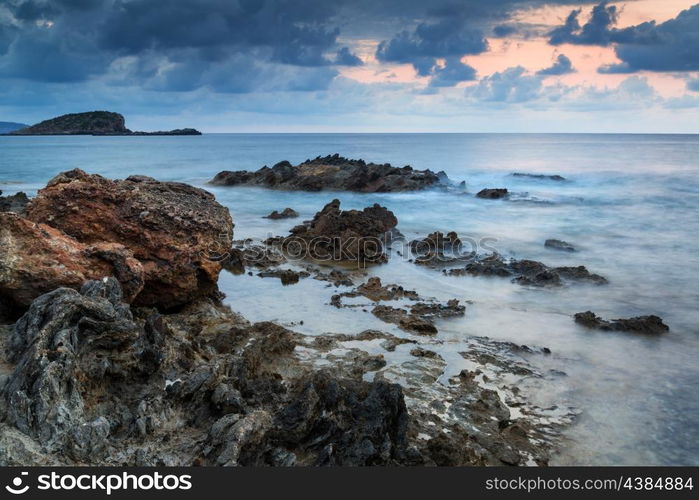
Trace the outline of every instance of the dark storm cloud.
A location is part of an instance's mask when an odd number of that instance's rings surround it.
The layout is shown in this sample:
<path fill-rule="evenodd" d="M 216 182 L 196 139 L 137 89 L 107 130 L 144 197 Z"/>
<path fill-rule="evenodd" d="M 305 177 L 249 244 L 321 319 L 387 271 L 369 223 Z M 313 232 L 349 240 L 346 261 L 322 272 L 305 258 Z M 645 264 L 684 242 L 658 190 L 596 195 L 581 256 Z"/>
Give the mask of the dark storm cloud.
<path fill-rule="evenodd" d="M 430 82 L 430 86 L 435 87 L 451 87 L 456 85 L 461 82 L 476 80 L 476 70 L 467 64 L 462 63 L 458 56 L 446 58 L 444 67 L 436 67 L 433 72 L 433 76 Z"/>
<path fill-rule="evenodd" d="M 570 44 L 583 45 L 614 46 L 615 52 L 621 63 L 599 68 L 602 73 L 629 73 L 643 70 L 652 71 L 690 71 L 699 69 L 699 4 L 683 11 L 675 18 L 659 24 L 653 21 L 621 29 L 615 28 L 619 13 L 618 8 L 604 1 L 594 7 L 589 21 L 582 26 L 579 21 L 581 10 L 572 10 L 563 25 L 551 31 L 549 42 L 553 45 Z"/>
<path fill-rule="evenodd" d="M 419 75 L 424 76 L 431 74 L 438 58 L 457 57 L 468 55 L 479 54 L 486 51 L 488 47 L 483 33 L 480 29 L 471 27 L 462 19 L 451 17 L 433 23 L 421 23 L 412 31 L 403 31 L 390 40 L 380 42 L 376 54 L 377 59 L 384 62 L 407 63 L 413 64 Z"/>
<path fill-rule="evenodd" d="M 574 68 L 573 68 L 571 60 L 563 54 L 559 54 L 555 62 L 549 67 L 544 69 L 537 72 L 538 75 L 551 76 L 559 75 L 563 75 L 576 72 Z"/>

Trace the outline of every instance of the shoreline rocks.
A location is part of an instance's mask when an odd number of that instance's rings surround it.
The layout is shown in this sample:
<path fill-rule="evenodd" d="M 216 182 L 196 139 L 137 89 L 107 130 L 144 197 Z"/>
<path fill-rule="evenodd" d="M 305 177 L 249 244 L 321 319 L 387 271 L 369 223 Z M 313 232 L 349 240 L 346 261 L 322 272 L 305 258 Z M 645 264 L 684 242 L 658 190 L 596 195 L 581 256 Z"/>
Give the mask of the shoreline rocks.
<path fill-rule="evenodd" d="M 587 328 L 608 331 L 620 331 L 637 333 L 642 334 L 656 335 L 668 332 L 669 328 L 660 317 L 653 315 L 640 316 L 626 319 L 620 319 L 604 320 L 591 311 L 588 311 L 574 314 L 574 321 L 579 324 Z"/>
<path fill-rule="evenodd" d="M 367 331 L 359 335 L 304 336 L 270 322 L 252 323 L 207 299 L 193 303 L 178 313 L 164 314 L 124 304 L 118 281 L 112 278 L 87 282 L 79 291 L 63 288 L 38 297 L 23 317 L 9 331 L 0 329 L 0 359 L 10 370 L 0 382 L 0 443 L 4 444 L 1 465 L 78 465 L 145 466 L 230 465 L 257 466 L 463 465 L 547 463 L 556 427 L 565 423 L 526 403 L 511 384 L 510 366 L 516 366 L 518 376 L 541 376 L 525 368 L 520 356 L 515 363 L 481 338 L 462 356 L 483 356 L 498 369 L 487 377 L 479 372 L 442 383 L 438 381 L 446 362 L 434 351 L 382 332 Z M 388 365 L 382 354 L 372 354 L 348 345 L 378 340 L 388 353 L 407 343 L 411 358 L 399 365 Z M 515 420 L 508 405 L 525 408 Z M 487 384 L 500 384 L 497 393 Z M 440 439 L 448 430 L 450 440 Z"/>
<path fill-rule="evenodd" d="M 265 166 L 256 171 L 221 171 L 209 182 L 214 185 L 225 186 L 244 185 L 286 190 L 315 191 L 330 190 L 364 192 L 394 192 L 418 190 L 449 183 L 448 179 L 443 172 L 435 173 L 430 170 L 415 170 L 409 166 L 400 168 L 385 164 L 368 163 L 363 160 L 348 159 L 335 154 L 308 160 L 295 166 L 287 161 L 281 161 L 270 168 Z"/>

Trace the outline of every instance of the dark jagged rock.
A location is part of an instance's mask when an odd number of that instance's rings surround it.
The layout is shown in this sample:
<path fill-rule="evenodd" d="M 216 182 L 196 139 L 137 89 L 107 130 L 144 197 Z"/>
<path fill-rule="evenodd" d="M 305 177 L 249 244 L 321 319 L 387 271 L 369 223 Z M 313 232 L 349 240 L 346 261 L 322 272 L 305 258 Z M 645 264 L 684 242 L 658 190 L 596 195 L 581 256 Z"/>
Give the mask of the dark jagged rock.
<path fill-rule="evenodd" d="M 133 132 L 126 127 L 124 116 L 118 113 L 103 111 L 88 112 L 67 114 L 41 122 L 37 124 L 9 132 L 10 135 L 135 135 L 139 136 L 154 135 L 202 135 L 199 131 L 191 128 L 152 132 Z"/>
<path fill-rule="evenodd" d="M 184 184 L 173 182 L 160 182 L 146 176 L 132 176 L 124 180 L 111 180 L 76 169 L 56 176 L 40 191 L 27 208 L 26 219 L 58 229 L 83 245 L 91 246 L 109 243 L 123 245 L 143 267 L 143 288 L 134 299 L 135 304 L 161 307 L 165 309 L 180 306 L 197 298 L 215 293 L 222 260 L 230 249 L 233 231 L 233 224 L 228 209 L 218 204 L 209 192 Z"/>
<path fill-rule="evenodd" d="M 0 212 L 13 212 L 22 215 L 24 214 L 26 207 L 30 200 L 24 192 L 19 192 L 13 195 L 0 196 Z M 2 191 L 0 191 L 0 195 L 2 195 Z"/>
<path fill-rule="evenodd" d="M 669 327 L 664 323 L 660 317 L 653 315 L 642 316 L 625 319 L 604 320 L 596 315 L 591 311 L 576 313 L 574 317 L 576 323 L 588 328 L 609 331 L 622 331 L 646 334 L 660 334 L 669 331 Z"/>
<path fill-rule="evenodd" d="M 484 188 L 475 195 L 479 198 L 488 199 L 500 199 L 508 196 L 508 190 L 504 188 Z"/>
<path fill-rule="evenodd" d="M 295 218 L 299 216 L 299 215 L 296 211 L 292 209 L 287 207 L 282 212 L 274 211 L 268 215 L 262 218 L 266 218 L 275 220 L 291 218 Z"/>
<path fill-rule="evenodd" d="M 295 166 L 287 161 L 280 162 L 270 168 L 265 166 L 255 172 L 247 171 L 222 171 L 211 180 L 212 184 L 229 186 L 242 185 L 262 186 L 268 188 L 288 190 L 318 191 L 327 190 L 341 190 L 363 192 L 388 192 L 417 190 L 448 183 L 448 179 L 443 172 L 435 173 L 429 170 L 414 170 L 409 165 L 402 168 L 394 167 L 389 164 L 380 164 L 368 163 L 363 160 L 347 159 L 336 154 L 305 161 Z"/>
<path fill-rule="evenodd" d="M 397 225 L 397 219 L 391 211 L 377 204 L 360 210 L 340 210 L 340 200 L 335 199 L 318 212 L 309 223 L 296 226 L 291 231 L 292 235 L 283 240 L 282 247 L 286 255 L 298 259 L 308 259 L 327 262 L 355 262 L 361 266 L 371 263 L 383 263 L 387 259 L 384 249 L 384 235 Z"/>
<path fill-rule="evenodd" d="M 409 245 L 415 264 L 436 268 L 441 267 L 450 266 L 465 262 L 472 261 L 476 254 L 471 250 L 465 251 L 461 240 L 456 232 L 452 231 L 445 235 L 440 232 L 435 232 L 430 234 L 424 239 L 411 241 Z"/>
<path fill-rule="evenodd" d="M 571 267 L 564 266 L 558 267 L 550 267 L 538 261 L 526 260 L 505 260 L 500 256 L 495 254 L 486 257 L 475 259 L 462 268 L 456 268 L 442 271 L 447 275 L 454 276 L 462 276 L 466 275 L 477 276 L 488 276 L 511 277 L 512 281 L 523 285 L 536 286 L 559 286 L 563 284 L 563 280 L 578 281 L 585 281 L 600 285 L 608 283 L 607 279 L 597 274 L 592 273 L 583 266 Z"/>
<path fill-rule="evenodd" d="M 575 252 L 576 248 L 571 244 L 567 242 L 561 240 L 553 239 L 547 239 L 545 242 L 545 247 L 556 250 L 571 252 Z"/>
<path fill-rule="evenodd" d="M 559 175 L 532 174 L 530 173 L 520 173 L 518 172 L 510 174 L 514 177 L 523 177 L 536 179 L 543 180 L 550 180 L 560 182 L 567 180 L 565 178 Z"/>

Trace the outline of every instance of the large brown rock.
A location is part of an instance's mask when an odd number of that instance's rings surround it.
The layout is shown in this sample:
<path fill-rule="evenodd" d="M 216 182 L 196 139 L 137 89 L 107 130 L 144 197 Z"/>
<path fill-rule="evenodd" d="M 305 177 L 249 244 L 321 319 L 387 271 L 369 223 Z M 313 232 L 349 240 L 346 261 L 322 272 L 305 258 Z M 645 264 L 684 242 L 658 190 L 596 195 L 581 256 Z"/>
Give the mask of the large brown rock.
<path fill-rule="evenodd" d="M 111 180 L 76 169 L 55 176 L 27 207 L 27 218 L 35 222 L 46 224 L 65 233 L 85 246 L 113 243 L 125 246 L 141 264 L 143 271 L 143 289 L 134 299 L 134 303 L 168 309 L 185 304 L 199 297 L 211 294 L 217 290 L 216 284 L 221 267 L 220 261 L 231 246 L 233 225 L 229 210 L 217 203 L 211 193 L 182 183 L 160 182 L 148 177 L 133 176 L 123 180 Z"/>
<path fill-rule="evenodd" d="M 121 282 L 126 300 L 132 300 L 143 288 L 143 268 L 128 249 L 121 244 L 100 242 L 93 245 L 83 244 L 60 231 L 47 225 L 26 220 L 14 213 L 0 213 L 0 296 L 0 300 L 16 315 L 29 305 L 36 297 L 60 287 L 65 287 L 77 289 L 87 280 L 114 276 Z"/>

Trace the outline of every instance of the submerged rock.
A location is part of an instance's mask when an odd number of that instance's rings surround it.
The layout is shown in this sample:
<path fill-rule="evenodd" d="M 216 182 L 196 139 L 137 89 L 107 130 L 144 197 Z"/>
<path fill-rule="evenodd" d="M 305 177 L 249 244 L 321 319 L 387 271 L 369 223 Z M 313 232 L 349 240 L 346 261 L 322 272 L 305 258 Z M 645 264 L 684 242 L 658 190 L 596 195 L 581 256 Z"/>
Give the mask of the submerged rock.
<path fill-rule="evenodd" d="M 556 250 L 571 252 L 575 252 L 576 248 L 571 244 L 567 242 L 561 240 L 553 239 L 547 239 L 545 242 L 545 247 Z"/>
<path fill-rule="evenodd" d="M 288 207 L 281 212 L 274 211 L 268 215 L 263 217 L 264 218 L 275 220 L 291 218 L 295 218 L 300 215 L 294 210 Z"/>
<path fill-rule="evenodd" d="M 111 180 L 76 169 L 55 176 L 27 207 L 27 219 L 50 226 L 61 231 L 84 245 L 119 244 L 127 248 L 140 263 L 143 269 L 143 288 L 134 299 L 135 304 L 153 306 L 165 309 L 172 308 L 216 292 L 218 275 L 221 269 L 221 261 L 231 247 L 233 224 L 228 209 L 218 204 L 209 192 L 181 183 L 161 182 L 145 176 L 132 176 L 124 180 Z"/>
<path fill-rule="evenodd" d="M 391 211 L 377 204 L 360 210 L 340 210 L 340 200 L 335 199 L 318 212 L 310 222 L 294 227 L 291 231 L 292 235 L 283 240 L 282 247 L 287 257 L 297 259 L 308 259 L 327 262 L 346 262 L 357 263 L 361 268 L 369 263 L 384 263 L 387 259 L 384 249 L 384 235 L 398 224 L 397 218 Z"/>
<path fill-rule="evenodd" d="M 479 198 L 488 199 L 500 199 L 508 196 L 508 190 L 504 188 L 484 188 L 475 195 Z"/>
<path fill-rule="evenodd" d="M 552 175 L 539 174 L 523 173 L 516 172 L 511 174 L 511 176 L 516 177 L 524 177 L 543 180 L 543 179 L 561 182 L 567 180 L 561 176 L 556 174 Z"/>
<path fill-rule="evenodd" d="M 217 185 L 251 185 L 277 189 L 310 191 L 333 190 L 341 190 L 363 192 L 388 192 L 418 190 L 449 182 L 444 172 L 436 173 L 429 170 L 415 170 L 408 166 L 401 168 L 394 167 L 389 164 L 381 164 L 367 163 L 363 160 L 347 159 L 336 154 L 305 161 L 295 167 L 287 161 L 279 162 L 271 168 L 266 166 L 254 172 L 248 171 L 223 171 L 216 175 L 211 183 Z"/>
<path fill-rule="evenodd" d="M 669 331 L 669 328 L 660 317 L 653 315 L 642 316 L 625 319 L 621 319 L 605 320 L 599 317 L 591 311 L 576 313 L 574 317 L 576 323 L 588 328 L 609 331 L 622 331 L 639 333 L 644 334 L 660 334 Z"/>

